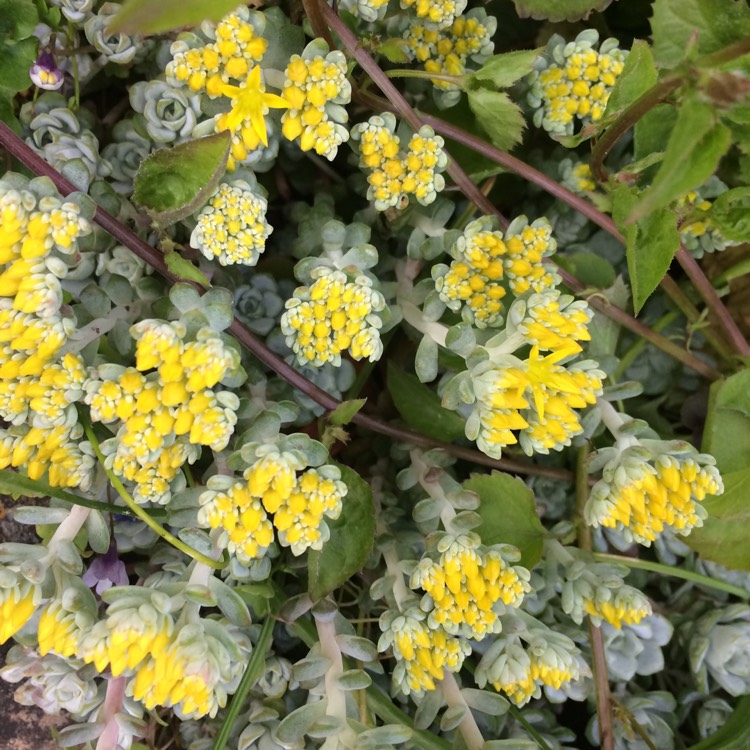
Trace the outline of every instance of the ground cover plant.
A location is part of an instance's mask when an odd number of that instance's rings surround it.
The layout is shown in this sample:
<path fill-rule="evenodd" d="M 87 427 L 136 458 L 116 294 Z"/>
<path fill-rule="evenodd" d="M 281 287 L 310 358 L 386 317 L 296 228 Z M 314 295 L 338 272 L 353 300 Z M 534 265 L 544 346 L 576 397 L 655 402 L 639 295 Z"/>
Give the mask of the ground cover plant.
<path fill-rule="evenodd" d="M 38 544 L 0 543 L 0 643 L 8 643 L 0 677 L 14 685 L 16 701 L 67 717 L 57 744 L 100 750 L 258 750 L 312 748 L 727 750 L 750 745 L 750 496 L 750 352 L 746 298 L 750 233 L 750 9 L 744 0 L 352 0 L 299 2 L 0 0 L 0 143 L 6 161 L 0 183 L 0 491 L 15 498 L 13 518 L 36 529 Z"/>

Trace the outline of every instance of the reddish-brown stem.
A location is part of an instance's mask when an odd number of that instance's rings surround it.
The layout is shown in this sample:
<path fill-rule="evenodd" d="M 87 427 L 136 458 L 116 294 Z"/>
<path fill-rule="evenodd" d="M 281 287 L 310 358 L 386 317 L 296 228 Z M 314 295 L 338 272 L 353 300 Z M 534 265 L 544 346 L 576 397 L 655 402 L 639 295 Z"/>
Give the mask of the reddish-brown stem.
<path fill-rule="evenodd" d="M 592 151 L 590 162 L 591 169 L 594 176 L 600 183 L 606 182 L 608 176 L 604 164 L 605 158 L 623 135 L 629 131 L 643 116 L 657 105 L 662 102 L 684 82 L 683 76 L 678 76 L 665 79 L 648 90 L 627 108 L 622 113 L 597 141 Z"/>
<path fill-rule="evenodd" d="M 719 323 L 736 352 L 743 357 L 750 357 L 750 346 L 735 322 L 726 306 L 722 302 L 710 280 L 706 276 L 695 259 L 685 247 L 681 246 L 675 257 L 678 262 L 707 305 L 711 313 Z"/>
<path fill-rule="evenodd" d="M 353 422 L 365 428 L 397 440 L 429 448 L 440 448 L 460 459 L 505 471 L 521 474 L 532 474 L 568 481 L 572 480 L 572 473 L 564 469 L 542 467 L 511 459 L 493 459 L 473 449 L 439 441 L 376 419 L 361 413 L 354 415 Z M 235 317 L 229 329 L 239 342 L 262 362 L 300 391 L 327 410 L 334 410 L 341 402 L 306 378 L 271 350 L 240 321 Z M 98 205 L 93 220 L 120 242 L 171 282 L 189 283 L 200 291 L 204 291 L 200 285 L 179 278 L 169 271 L 161 254 Z M 76 187 L 45 161 L 5 124 L 0 121 L 0 143 L 6 151 L 17 159 L 36 175 L 47 176 L 63 196 L 77 191 Z"/>

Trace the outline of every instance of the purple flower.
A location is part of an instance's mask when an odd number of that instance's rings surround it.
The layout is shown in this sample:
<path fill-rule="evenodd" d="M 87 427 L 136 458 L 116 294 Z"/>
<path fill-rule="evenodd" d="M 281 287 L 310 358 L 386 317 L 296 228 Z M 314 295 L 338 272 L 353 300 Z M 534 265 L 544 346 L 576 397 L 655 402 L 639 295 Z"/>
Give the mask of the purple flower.
<path fill-rule="evenodd" d="M 29 73 L 34 84 L 40 88 L 50 90 L 58 90 L 63 85 L 64 79 L 64 73 L 57 65 L 53 57 L 50 53 L 45 51 L 41 53 L 38 59 L 30 69 Z"/>
<path fill-rule="evenodd" d="M 127 585 L 129 581 L 124 563 L 118 558 L 116 545 L 112 544 L 106 554 L 98 557 L 92 562 L 82 578 L 85 584 L 90 587 L 95 587 L 96 593 L 100 594 L 111 587 L 119 585 Z"/>

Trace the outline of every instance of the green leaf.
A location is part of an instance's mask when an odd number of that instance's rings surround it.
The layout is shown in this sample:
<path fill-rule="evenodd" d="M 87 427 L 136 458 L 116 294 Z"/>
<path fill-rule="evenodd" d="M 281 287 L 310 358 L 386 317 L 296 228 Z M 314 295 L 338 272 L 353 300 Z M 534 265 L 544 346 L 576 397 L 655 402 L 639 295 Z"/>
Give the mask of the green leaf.
<path fill-rule="evenodd" d="M 156 3 L 152 0 L 128 0 L 108 27 L 111 34 L 124 33 L 135 33 L 154 34 L 186 26 L 196 26 L 205 20 L 218 21 L 225 15 L 237 7 L 237 0 L 160 0 Z"/>
<path fill-rule="evenodd" d="M 168 270 L 177 277 L 185 280 L 194 281 L 206 287 L 210 286 L 210 282 L 204 274 L 193 263 L 179 255 L 179 253 L 173 251 L 165 254 L 165 260 Z"/>
<path fill-rule="evenodd" d="M 449 441 L 465 436 L 465 421 L 456 413 L 443 407 L 437 394 L 419 381 L 417 377 L 401 370 L 389 361 L 387 377 L 387 387 L 397 409 L 407 424 L 422 434 L 437 439 Z"/>
<path fill-rule="evenodd" d="M 31 0 L 0 0 L 0 40 L 6 39 L 13 40 L 22 40 L 32 36 L 39 21 L 39 17 L 36 3 Z M 3 53 L 1 66 L 4 66 L 6 61 Z"/>
<path fill-rule="evenodd" d="M 384 55 L 389 62 L 396 64 L 408 63 L 410 59 L 407 53 L 408 42 L 402 38 L 390 38 L 381 43 L 377 49 L 378 53 Z"/>
<path fill-rule="evenodd" d="M 747 543 L 747 530 L 750 523 L 750 469 L 744 469 L 723 475 L 725 489 L 723 495 L 707 497 L 702 503 L 709 514 L 702 527 L 694 529 L 683 541 L 703 558 L 719 563 L 733 570 L 750 570 L 750 547 Z M 745 452 L 745 464 L 747 464 L 747 452 Z M 728 441 L 730 436 L 723 438 Z"/>
<path fill-rule="evenodd" d="M 0 41 L 0 87 L 16 92 L 25 90 L 31 86 L 30 69 L 37 59 L 38 51 L 38 41 L 35 36 L 17 42 L 3 45 Z"/>
<path fill-rule="evenodd" d="M 354 399 L 356 400 L 345 401 L 338 405 L 328 417 L 328 421 L 332 424 L 338 426 L 343 426 L 349 423 L 352 419 L 363 407 L 367 399 Z"/>
<path fill-rule="evenodd" d="M 540 53 L 540 49 L 534 50 L 521 50 L 495 55 L 488 59 L 480 69 L 469 76 L 469 80 L 491 82 L 496 88 L 507 88 L 520 79 L 532 72 L 532 65 Z"/>
<path fill-rule="evenodd" d="M 202 207 L 216 188 L 224 173 L 230 146 L 230 134 L 227 131 L 195 140 L 170 148 L 161 149 L 148 156 L 141 164 L 135 179 L 133 198 L 136 203 L 145 209 L 158 225 L 163 227 L 174 223 L 192 214 Z"/>
<path fill-rule="evenodd" d="M 730 130 L 718 121 L 715 108 L 699 99 L 697 93 L 686 97 L 681 105 L 664 154 L 664 158 L 650 188 L 645 191 L 625 223 L 636 221 L 652 212 L 669 204 L 703 183 L 714 173 L 721 158 L 729 148 L 731 140 Z"/>
<path fill-rule="evenodd" d="M 521 141 L 525 123 L 521 110 L 510 98 L 506 93 L 493 91 L 486 89 L 479 89 L 467 92 L 469 105 L 477 120 L 494 145 L 503 150 L 508 150 Z"/>
<path fill-rule="evenodd" d="M 691 746 L 686 750 L 746 750 L 750 745 L 750 696 L 743 696 L 733 712 L 721 728 L 707 738 L 696 744 Z"/>
<path fill-rule="evenodd" d="M 489 474 L 473 474 L 463 485 L 466 490 L 476 493 L 481 500 L 477 511 L 483 522 L 476 530 L 485 545 L 489 545 L 501 543 L 515 545 L 521 552 L 520 564 L 530 569 L 535 566 L 541 557 L 545 531 L 537 514 L 533 493 L 520 479 L 501 472 L 493 472 Z"/>
<path fill-rule="evenodd" d="M 660 67 L 672 68 L 682 61 L 691 45 L 695 45 L 699 54 L 711 53 L 737 41 L 750 34 L 750 11 L 745 0 L 655 0 L 651 22 L 654 58 Z"/>
<path fill-rule="evenodd" d="M 616 275 L 615 270 L 611 263 L 600 256 L 593 253 L 575 253 L 571 254 L 559 255 L 554 259 L 560 266 L 575 276 L 587 286 L 599 289 L 607 288 L 614 283 Z"/>
<path fill-rule="evenodd" d="M 650 46 L 644 40 L 635 40 L 630 52 L 627 57 L 621 74 L 618 78 L 608 100 L 604 118 L 615 113 L 623 111 L 647 91 L 656 84 L 658 76 Z"/>
<path fill-rule="evenodd" d="M 665 207 L 655 211 L 635 224 L 624 224 L 640 201 L 636 195 L 628 186 L 621 185 L 612 194 L 614 220 L 625 236 L 627 260 L 635 312 L 639 312 L 645 302 L 657 287 L 669 268 L 675 254 L 679 248 L 680 240 L 674 213 Z"/>
<path fill-rule="evenodd" d="M 349 489 L 343 500 L 343 509 L 338 519 L 326 521 L 330 531 L 330 537 L 320 551 L 311 550 L 308 554 L 308 589 L 312 600 L 318 600 L 337 588 L 363 567 L 373 546 L 375 533 L 375 513 L 371 488 L 355 471 L 346 466 L 337 464 L 342 474 L 342 479 Z"/>
<path fill-rule="evenodd" d="M 746 242 L 750 240 L 750 187 L 738 187 L 725 192 L 716 198 L 710 210 L 710 216 L 713 223 L 722 236 L 734 242 Z"/>
<path fill-rule="evenodd" d="M 722 381 L 718 381 L 711 386 L 706 423 L 704 428 L 702 450 L 714 456 L 720 471 L 724 473 L 738 471 L 747 467 L 750 456 L 750 370 L 745 369 Z"/>
<path fill-rule="evenodd" d="M 14 101 L 15 92 L 0 86 L 0 121 L 4 122 L 17 134 L 21 134 L 21 128 L 20 123 L 16 115 Z"/>
<path fill-rule="evenodd" d="M 675 123 L 677 115 L 677 109 L 670 104 L 660 104 L 645 114 L 636 124 L 634 130 L 634 155 L 637 162 L 647 158 L 656 153 L 662 153 L 665 147 Z"/>
<path fill-rule="evenodd" d="M 582 19 L 587 19 L 592 12 L 605 10 L 613 0 L 514 0 L 518 15 L 522 18 L 530 17 L 539 20 L 547 20 L 555 22 L 566 21 L 576 21 Z"/>

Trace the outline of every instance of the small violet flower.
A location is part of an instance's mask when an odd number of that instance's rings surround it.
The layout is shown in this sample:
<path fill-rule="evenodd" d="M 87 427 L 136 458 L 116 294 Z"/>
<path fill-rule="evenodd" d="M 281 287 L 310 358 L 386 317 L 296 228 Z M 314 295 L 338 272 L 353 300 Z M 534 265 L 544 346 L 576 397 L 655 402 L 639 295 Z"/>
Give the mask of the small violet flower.
<path fill-rule="evenodd" d="M 112 544 L 106 554 L 95 559 L 84 574 L 82 578 L 85 584 L 90 587 L 95 587 L 96 593 L 100 594 L 111 587 L 119 585 L 127 585 L 129 581 L 124 563 L 118 558 L 116 545 Z"/>
<path fill-rule="evenodd" d="M 64 80 L 64 73 L 57 65 L 53 57 L 50 53 L 45 51 L 41 53 L 38 59 L 30 69 L 29 73 L 33 82 L 37 87 L 48 90 L 57 90 L 62 87 Z"/>

